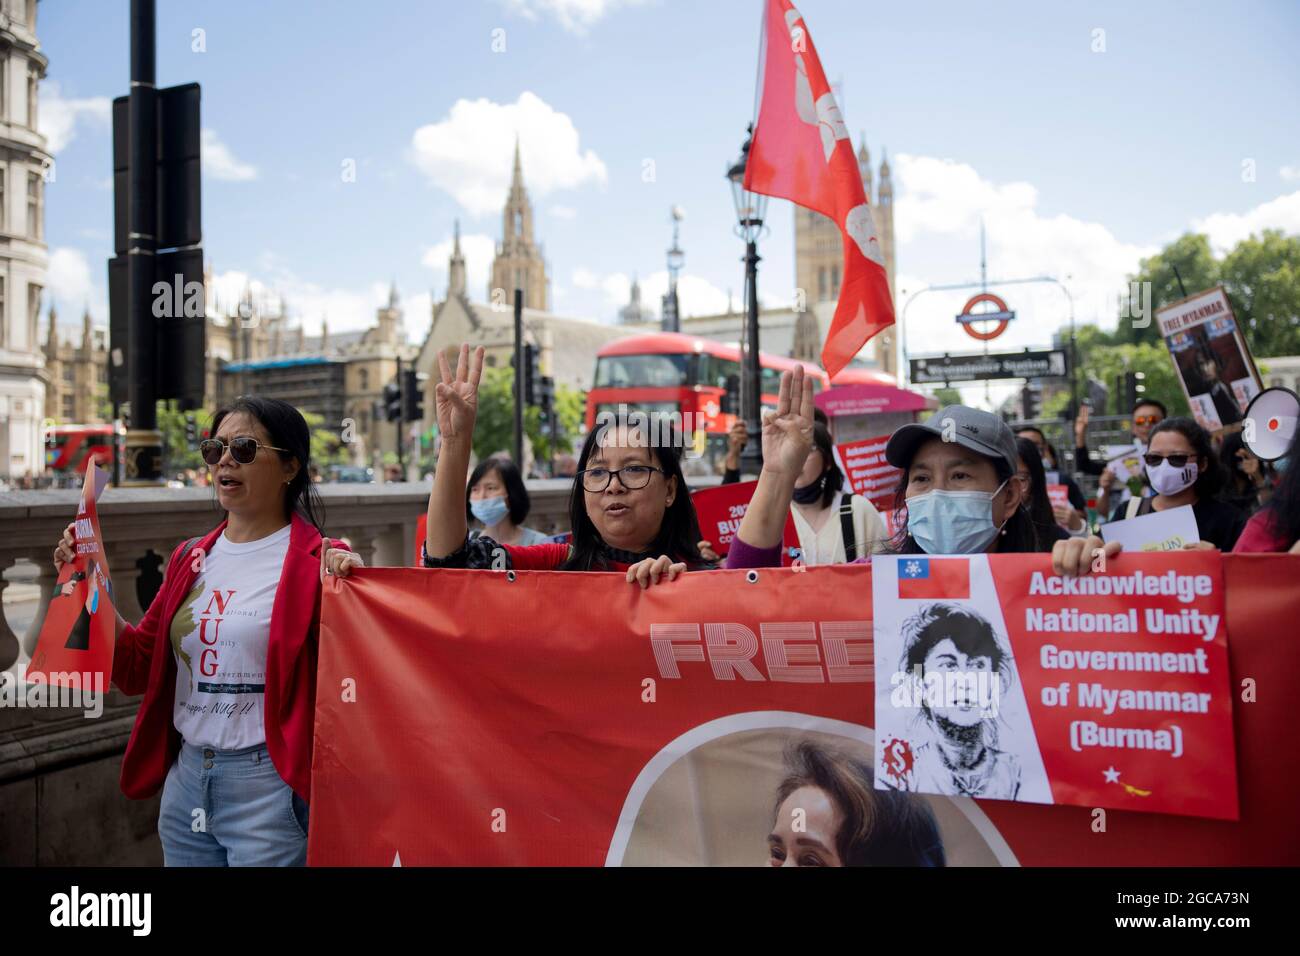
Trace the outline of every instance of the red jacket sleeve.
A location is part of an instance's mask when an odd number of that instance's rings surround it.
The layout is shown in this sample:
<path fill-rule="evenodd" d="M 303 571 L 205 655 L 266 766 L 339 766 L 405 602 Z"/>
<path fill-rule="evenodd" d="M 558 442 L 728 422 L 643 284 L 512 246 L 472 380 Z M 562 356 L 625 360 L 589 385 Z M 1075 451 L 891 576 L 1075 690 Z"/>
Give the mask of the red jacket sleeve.
<path fill-rule="evenodd" d="M 568 559 L 569 545 L 561 543 L 544 543 L 536 545 L 525 546 L 505 545 L 504 547 L 511 560 L 511 568 L 518 570 L 555 570 Z"/>
<path fill-rule="evenodd" d="M 167 590 L 167 583 L 175 573 L 183 542 L 173 552 L 165 571 L 163 580 L 143 619 L 136 625 L 127 625 L 116 640 L 113 660 L 112 681 L 123 693 L 133 696 L 144 693 L 147 688 L 155 641 L 161 629 L 170 625 L 170 621 L 161 621 Z"/>
<path fill-rule="evenodd" d="M 1233 553 L 1281 552 L 1288 549 L 1289 543 L 1278 534 L 1268 509 L 1257 512 L 1249 519 L 1232 549 Z"/>

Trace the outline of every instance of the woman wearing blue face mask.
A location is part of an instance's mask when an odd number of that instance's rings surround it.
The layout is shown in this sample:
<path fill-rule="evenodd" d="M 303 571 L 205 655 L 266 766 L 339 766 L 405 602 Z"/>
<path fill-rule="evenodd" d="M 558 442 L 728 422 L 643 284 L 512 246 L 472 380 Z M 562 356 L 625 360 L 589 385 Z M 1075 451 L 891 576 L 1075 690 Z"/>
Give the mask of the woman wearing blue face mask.
<path fill-rule="evenodd" d="M 1017 473 L 1017 446 L 1011 429 L 995 415 L 962 406 L 947 406 L 925 422 L 905 425 L 893 433 L 885 451 L 888 462 L 904 471 L 897 497 L 898 528 L 890 549 L 896 553 L 961 554 L 1046 551 L 1050 545 L 1041 541 L 1025 506 L 1029 489 Z M 798 372 L 783 375 L 778 409 L 765 417 L 763 432 L 764 463 L 759 483 L 728 555 L 727 568 L 777 566 L 784 515 L 812 441 L 812 384 Z"/>
<path fill-rule="evenodd" d="M 527 546 L 549 541 L 547 534 L 523 526 L 530 509 L 530 500 L 518 468 L 510 459 L 486 458 L 476 466 L 467 484 L 466 495 L 466 521 L 478 521 L 482 527 L 482 533 L 502 544 Z"/>

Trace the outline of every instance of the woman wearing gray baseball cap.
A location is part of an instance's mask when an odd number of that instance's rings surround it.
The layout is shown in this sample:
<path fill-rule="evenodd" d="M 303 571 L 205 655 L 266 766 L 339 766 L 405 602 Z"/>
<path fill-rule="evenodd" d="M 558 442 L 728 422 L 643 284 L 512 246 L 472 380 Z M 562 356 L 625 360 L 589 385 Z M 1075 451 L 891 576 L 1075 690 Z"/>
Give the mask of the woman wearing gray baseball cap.
<path fill-rule="evenodd" d="M 1029 490 L 1017 473 L 1017 448 L 1013 431 L 995 414 L 956 405 L 943 408 L 925 422 L 903 425 L 889 438 L 885 458 L 903 472 L 895 503 L 900 525 L 890 547 L 895 553 L 972 554 L 987 552 L 1018 553 L 1049 550 L 1049 543 L 1040 540 L 1026 507 Z M 794 485 L 811 444 L 813 396 L 811 382 L 800 370 L 783 374 L 777 410 L 765 417 L 762 436 L 764 462 L 758 485 L 728 555 L 727 568 L 779 566 L 781 536 Z M 1091 567 L 1094 550 L 1103 547 L 1099 537 L 1058 542 L 1051 550 L 1057 573 L 1083 574 Z"/>

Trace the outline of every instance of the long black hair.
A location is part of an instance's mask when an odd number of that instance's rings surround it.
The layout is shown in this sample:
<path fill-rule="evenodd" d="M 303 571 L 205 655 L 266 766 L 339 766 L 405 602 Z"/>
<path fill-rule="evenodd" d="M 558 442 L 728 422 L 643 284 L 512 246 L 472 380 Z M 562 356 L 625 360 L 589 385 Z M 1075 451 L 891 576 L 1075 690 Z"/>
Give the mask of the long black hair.
<path fill-rule="evenodd" d="M 1193 488 L 1199 501 L 1214 497 L 1225 485 L 1227 476 L 1213 447 L 1209 433 L 1193 419 L 1186 417 L 1174 417 L 1165 419 L 1154 426 L 1148 436 L 1147 447 L 1148 452 L 1157 434 L 1168 431 L 1176 432 L 1185 437 L 1193 449 L 1195 457 L 1204 459 L 1204 465 L 1200 467 Z"/>
<path fill-rule="evenodd" d="M 232 414 L 245 414 L 259 423 L 268 433 L 271 444 L 287 450 L 276 452 L 283 461 L 297 460 L 299 468 L 287 487 L 285 497 L 285 518 L 289 520 L 296 511 L 323 535 L 324 505 L 310 478 L 310 430 L 302 414 L 292 405 L 277 399 L 254 396 L 240 396 L 214 414 L 210 433 L 215 436 L 225 418 Z"/>
<path fill-rule="evenodd" d="M 1030 553 L 1045 550 L 1030 512 L 1021 504 L 1004 524 L 997 540 L 999 553 Z M 926 553 L 914 540 L 907 528 L 906 493 L 909 482 L 911 461 L 903 468 L 893 504 L 896 528 L 895 534 L 889 541 L 889 551 L 898 554 L 922 554 Z M 1000 484 L 1007 481 L 1015 475 L 1006 460 L 980 454 L 994 466 Z"/>
<path fill-rule="evenodd" d="M 664 435 L 667 441 L 647 441 L 647 447 L 663 472 L 666 482 L 675 477 L 677 491 L 663 518 L 658 535 L 650 549 L 655 556 L 667 555 L 675 562 L 684 562 L 692 569 L 711 566 L 701 559 L 698 548 L 701 537 L 698 521 L 680 462 L 680 445 L 674 440 L 681 432 L 655 422 L 650 425 L 650 435 Z M 608 566 L 605 544 L 587 512 L 582 475 L 607 425 L 591 429 L 582 447 L 571 491 L 569 510 L 572 543 L 569 557 L 559 569 L 580 571 L 603 570 Z M 644 434 L 644 426 L 634 426 Z"/>
<path fill-rule="evenodd" d="M 1029 492 L 1027 501 L 1024 505 L 1037 528 L 1040 539 L 1051 534 L 1056 521 L 1047 490 L 1046 476 L 1037 446 L 1032 440 L 1019 436 L 1016 440 L 1019 459 L 1023 462 L 1029 475 Z"/>
<path fill-rule="evenodd" d="M 1286 465 L 1280 472 L 1280 479 L 1270 500 L 1260 511 L 1267 512 L 1268 531 L 1283 539 L 1283 548 L 1288 548 L 1300 538 L 1300 429 L 1297 429 L 1286 456 Z M 1274 469 L 1278 468 L 1275 460 Z"/>
<path fill-rule="evenodd" d="M 519 468 L 512 460 L 502 457 L 488 457 L 479 462 L 473 471 L 466 485 L 466 515 L 467 521 L 475 520 L 472 512 L 470 495 L 475 485 L 491 471 L 497 471 L 505 488 L 508 512 L 511 523 L 517 527 L 523 524 L 531 508 L 531 502 Z"/>

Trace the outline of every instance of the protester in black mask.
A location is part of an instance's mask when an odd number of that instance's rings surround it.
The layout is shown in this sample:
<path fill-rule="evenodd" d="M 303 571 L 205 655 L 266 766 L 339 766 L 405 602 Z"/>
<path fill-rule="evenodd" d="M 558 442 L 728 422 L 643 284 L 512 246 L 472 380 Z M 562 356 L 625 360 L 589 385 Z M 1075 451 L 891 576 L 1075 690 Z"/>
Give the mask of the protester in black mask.
<path fill-rule="evenodd" d="M 802 560 L 807 566 L 848 562 L 883 549 L 886 538 L 884 523 L 878 511 L 868 500 L 845 489 L 845 478 L 835 460 L 831 436 L 825 424 L 816 421 L 813 428 L 813 444 L 794 488 L 791 511 L 798 536 Z"/>

